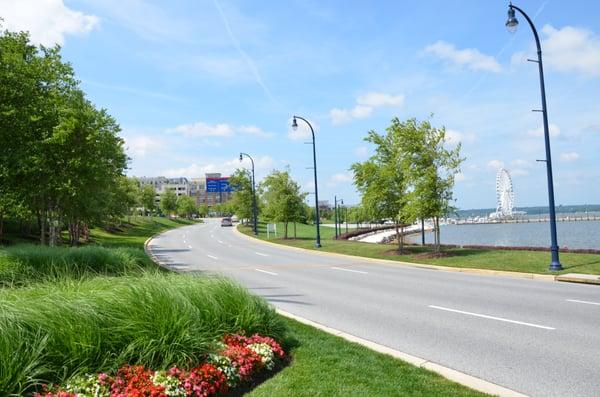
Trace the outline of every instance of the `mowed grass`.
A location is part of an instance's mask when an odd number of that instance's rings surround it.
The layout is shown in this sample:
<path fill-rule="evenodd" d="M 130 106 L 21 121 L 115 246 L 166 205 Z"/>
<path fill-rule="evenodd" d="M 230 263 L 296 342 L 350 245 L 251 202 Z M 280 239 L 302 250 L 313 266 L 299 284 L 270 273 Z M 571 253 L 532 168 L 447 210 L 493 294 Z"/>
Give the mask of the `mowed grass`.
<path fill-rule="evenodd" d="M 143 248 L 144 243 L 149 237 L 167 230 L 182 226 L 194 224 L 200 222 L 191 220 L 176 218 L 178 219 L 171 219 L 164 217 L 144 217 L 139 216 L 132 217 L 130 222 L 125 222 L 118 230 L 109 232 L 103 229 L 99 228 L 92 229 L 90 235 L 93 244 L 101 245 L 107 247 L 122 247 Z"/>
<path fill-rule="evenodd" d="M 330 396 L 482 396 L 485 395 L 447 380 L 436 374 L 353 343 L 289 319 L 283 320 L 289 330 L 289 338 L 291 345 L 292 363 L 272 378 L 263 383 L 246 396 L 250 397 L 287 396 L 301 397 Z"/>
<path fill-rule="evenodd" d="M 321 227 L 321 251 L 405 262 L 428 264 L 451 267 L 473 268 L 543 274 L 583 273 L 590 274 L 600 274 L 600 255 L 596 254 L 560 253 L 563 271 L 556 273 L 548 271 L 550 252 L 511 250 L 479 249 L 452 248 L 444 250 L 446 256 L 435 258 L 422 256 L 432 250 L 428 247 L 414 246 L 407 247 L 405 255 L 399 255 L 397 251 L 397 245 L 365 243 L 333 239 L 335 232 L 333 228 Z M 297 239 L 290 238 L 282 239 L 283 224 L 278 224 L 277 228 L 278 234 L 277 238 L 272 235 L 268 241 L 272 242 L 307 249 L 315 249 L 315 239 L 316 233 L 314 225 L 297 224 Z M 260 222 L 259 227 L 259 238 L 267 240 L 266 225 Z M 240 225 L 240 231 L 248 235 L 252 235 L 250 227 Z"/>
<path fill-rule="evenodd" d="M 32 287 L 0 289 L 0 395 L 22 395 L 32 391 L 41 384 L 55 382 L 63 385 L 72 375 L 115 370 L 124 363 L 140 364 L 159 369 L 175 364 L 186 367 L 197 364 L 205 354 L 214 351 L 214 342 L 227 333 L 257 333 L 283 339 L 284 325 L 273 309 L 262 299 L 249 293 L 246 289 L 229 280 L 155 273 L 141 276 L 105 277 L 75 281 L 70 280 L 36 284 Z"/>

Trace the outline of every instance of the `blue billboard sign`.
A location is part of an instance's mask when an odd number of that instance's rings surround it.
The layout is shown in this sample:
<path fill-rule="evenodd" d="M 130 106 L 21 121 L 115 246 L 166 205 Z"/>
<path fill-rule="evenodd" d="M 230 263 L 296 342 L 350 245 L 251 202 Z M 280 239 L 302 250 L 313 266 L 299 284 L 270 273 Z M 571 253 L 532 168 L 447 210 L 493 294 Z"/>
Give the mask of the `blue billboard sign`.
<path fill-rule="evenodd" d="M 229 177 L 223 178 L 207 178 L 206 183 L 206 188 L 207 192 L 214 193 L 231 192 L 232 190 L 229 184 Z"/>

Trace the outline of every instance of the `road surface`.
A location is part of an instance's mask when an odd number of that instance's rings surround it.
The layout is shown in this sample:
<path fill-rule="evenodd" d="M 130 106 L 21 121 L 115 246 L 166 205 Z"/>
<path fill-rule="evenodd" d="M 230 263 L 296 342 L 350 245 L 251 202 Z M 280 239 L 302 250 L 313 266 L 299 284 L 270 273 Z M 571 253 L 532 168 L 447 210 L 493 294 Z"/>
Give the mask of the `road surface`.
<path fill-rule="evenodd" d="M 410 266 L 374 263 L 356 258 L 344 258 L 297 251 L 253 241 L 235 233 L 233 228 L 222 227 L 217 220 L 169 231 L 150 241 L 149 248 L 158 258 L 180 271 L 217 272 L 235 279 L 282 310 L 410 354 L 414 355 L 523 393 L 535 396 L 600 396 L 600 287 L 594 286 L 440 271 Z"/>

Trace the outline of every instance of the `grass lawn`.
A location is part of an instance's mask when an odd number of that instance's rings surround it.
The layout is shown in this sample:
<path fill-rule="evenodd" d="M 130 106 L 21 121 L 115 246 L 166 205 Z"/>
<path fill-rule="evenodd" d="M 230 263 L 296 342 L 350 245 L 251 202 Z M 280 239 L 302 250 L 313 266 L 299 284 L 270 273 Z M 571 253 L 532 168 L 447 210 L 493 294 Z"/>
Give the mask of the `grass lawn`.
<path fill-rule="evenodd" d="M 121 229 L 112 233 L 100 228 L 92 229 L 90 235 L 94 243 L 107 247 L 124 247 L 143 248 L 144 242 L 150 237 L 156 234 L 176 227 L 194 224 L 200 222 L 184 219 L 171 219 L 164 217 L 142 217 L 139 216 L 131 218 L 131 222 L 125 222 Z"/>
<path fill-rule="evenodd" d="M 545 274 L 556 274 L 547 270 L 550 259 L 550 252 L 512 250 L 474 249 L 454 248 L 445 250 L 447 256 L 435 258 L 423 257 L 422 254 L 427 253 L 431 249 L 418 246 L 411 246 L 406 249 L 407 253 L 399 256 L 394 245 L 365 243 L 340 240 L 333 240 L 335 233 L 333 228 L 321 227 L 321 237 L 322 251 L 374 258 L 452 267 L 472 268 Z M 600 254 L 561 253 L 561 260 L 564 270 L 557 273 L 572 273 L 600 274 Z M 283 224 L 277 224 L 278 235 L 275 239 L 272 234 L 269 241 L 281 244 L 308 249 L 316 249 L 314 245 L 316 232 L 313 225 L 296 224 L 297 238 L 283 239 Z M 265 223 L 259 223 L 259 238 L 267 241 L 266 227 Z M 240 225 L 240 231 L 248 235 L 252 235 L 250 227 Z M 289 237 L 293 237 L 293 226 L 289 225 Z"/>
<path fill-rule="evenodd" d="M 317 396 L 481 396 L 485 395 L 445 379 L 439 375 L 350 342 L 290 319 L 284 319 L 288 329 L 293 360 L 290 365 L 249 393 L 247 397 L 278 396 L 312 397 Z"/>

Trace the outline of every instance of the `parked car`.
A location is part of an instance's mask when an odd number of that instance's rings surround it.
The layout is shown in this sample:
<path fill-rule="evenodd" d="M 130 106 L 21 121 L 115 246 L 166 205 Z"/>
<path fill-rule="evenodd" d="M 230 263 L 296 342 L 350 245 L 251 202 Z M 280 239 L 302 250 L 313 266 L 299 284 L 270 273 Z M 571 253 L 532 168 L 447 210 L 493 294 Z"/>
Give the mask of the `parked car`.
<path fill-rule="evenodd" d="M 231 218 L 227 217 L 223 217 L 221 221 L 221 225 L 222 227 L 227 226 L 233 226 L 233 224 Z"/>

